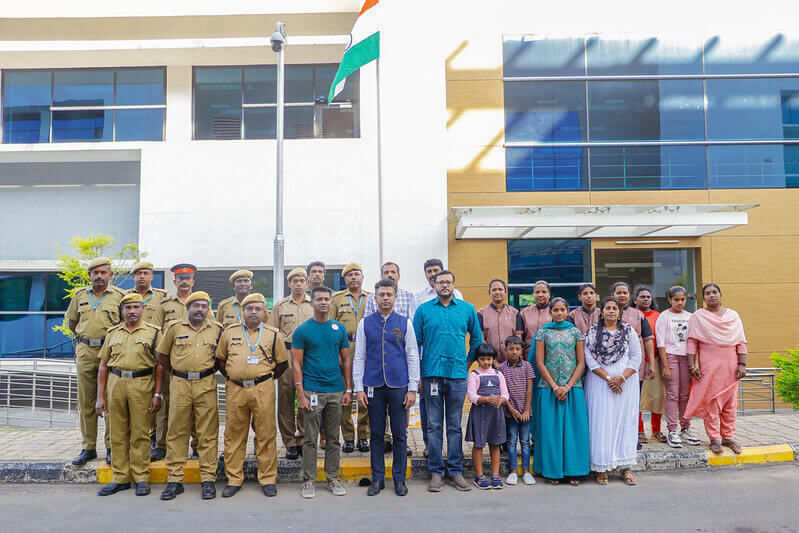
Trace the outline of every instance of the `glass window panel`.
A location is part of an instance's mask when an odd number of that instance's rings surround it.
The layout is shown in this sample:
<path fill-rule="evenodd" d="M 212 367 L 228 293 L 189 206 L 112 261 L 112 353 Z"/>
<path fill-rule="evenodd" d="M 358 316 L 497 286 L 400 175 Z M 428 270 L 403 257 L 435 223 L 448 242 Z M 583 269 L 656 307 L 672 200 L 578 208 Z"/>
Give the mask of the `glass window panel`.
<path fill-rule="evenodd" d="M 713 140 L 736 140 L 761 139 L 780 140 L 786 138 L 784 126 L 786 103 L 788 107 L 788 119 L 793 120 L 794 99 L 789 97 L 787 103 L 784 97 L 799 90 L 799 78 L 784 78 L 780 79 L 707 79 L 708 119 L 708 137 Z M 794 134 L 794 128 L 790 123 L 787 138 Z"/>
<path fill-rule="evenodd" d="M 651 189 L 700 189 L 707 188 L 706 156 L 704 146 L 621 146 L 617 147 L 590 147 L 591 171 L 591 190 L 601 189 L 622 190 Z"/>
<path fill-rule="evenodd" d="M 342 109 L 320 106 L 319 112 L 321 115 L 321 136 L 324 138 L 355 138 L 359 137 L 359 115 L 357 106 L 353 105 L 352 109 Z"/>
<path fill-rule="evenodd" d="M 49 142 L 51 89 L 51 73 L 47 71 L 37 71 L 33 72 L 4 72 L 2 97 L 3 111 L 3 143 L 34 143 Z"/>
<path fill-rule="evenodd" d="M 244 69 L 244 103 L 276 103 L 276 68 L 273 66 L 265 66 L 263 67 L 248 67 Z"/>
<path fill-rule="evenodd" d="M 267 108 L 244 108 L 244 135 L 246 139 L 276 139 L 276 107 L 269 107 Z"/>
<path fill-rule="evenodd" d="M 116 101 L 117 105 L 164 105 L 164 87 L 165 69 L 160 68 L 146 69 L 117 69 L 117 76 Z"/>
<path fill-rule="evenodd" d="M 636 81 L 592 81 L 588 83 L 588 93 L 590 128 L 590 140 L 595 141 L 680 140 L 703 140 L 705 135 L 702 84 L 702 80 L 640 80 Z"/>
<path fill-rule="evenodd" d="M 579 283 L 591 280 L 590 239 L 530 239 L 528 240 L 511 240 L 507 241 L 509 277 L 509 284 L 525 284 L 530 285 L 539 280 L 545 280 L 551 283 L 568 283 L 573 285 L 553 287 L 553 296 L 565 297 L 572 305 L 579 305 L 576 295 Z M 510 291 L 510 303 L 521 308 L 531 304 L 533 286 L 523 287 L 512 287 Z"/>
<path fill-rule="evenodd" d="M 506 157 L 506 191 L 586 190 L 587 186 L 586 148 L 577 147 L 527 147 L 521 148 L 509 147 L 505 149 Z"/>
<path fill-rule="evenodd" d="M 198 68 L 196 72 L 194 127 L 195 127 L 195 139 L 241 139 L 241 134 L 242 101 L 241 68 Z"/>
<path fill-rule="evenodd" d="M 314 96 L 316 100 L 321 100 L 326 101 L 329 93 L 330 87 L 338 69 L 338 65 L 320 65 L 315 67 L 315 83 Z M 334 99 L 335 102 L 346 101 L 356 102 L 359 97 L 359 71 L 355 71 L 347 77 L 343 90 Z"/>
<path fill-rule="evenodd" d="M 114 105 L 114 70 L 56 70 L 54 73 L 53 106 L 109 106 Z"/>
<path fill-rule="evenodd" d="M 46 298 L 46 305 L 45 310 L 50 311 L 66 311 L 69 303 L 69 299 L 65 298 L 67 289 L 67 283 L 56 274 L 46 274 L 46 287 L 47 291 Z"/>
<path fill-rule="evenodd" d="M 34 315 L 28 314 L 1 314 L 0 319 L 0 354 L 4 357 L 44 357 L 45 315 L 38 314 Z"/>
<path fill-rule="evenodd" d="M 161 108 L 159 109 L 149 109 L 119 110 L 115 111 L 115 141 L 162 141 L 165 109 Z"/>
<path fill-rule="evenodd" d="M 0 311 L 43 311 L 45 298 L 45 278 L 43 275 L 31 274 L 12 274 L 0 274 Z"/>
<path fill-rule="evenodd" d="M 799 145 L 783 145 L 783 151 L 785 172 L 786 182 L 785 186 L 789 188 L 799 188 Z"/>
<path fill-rule="evenodd" d="M 505 133 L 507 141 L 553 142 L 561 141 L 565 142 L 585 140 L 585 82 L 508 82 L 504 83 L 505 103 Z"/>
<path fill-rule="evenodd" d="M 76 110 L 74 111 L 56 111 L 52 112 L 53 120 L 53 129 L 52 138 L 53 142 L 82 142 L 111 141 L 113 134 L 113 110 Z"/>
<path fill-rule="evenodd" d="M 503 45 L 503 62 L 504 76 L 508 77 L 521 76 L 554 76 L 585 75 L 585 64 L 584 41 L 582 37 L 548 38 L 540 38 L 533 36 L 505 38 Z"/>
<path fill-rule="evenodd" d="M 314 106 L 301 106 L 299 107 L 286 107 L 284 118 L 284 134 L 286 139 L 294 139 L 315 138 L 314 127 Z"/>
<path fill-rule="evenodd" d="M 311 65 L 288 65 L 285 70 L 285 101 L 288 103 L 310 103 L 314 101 L 314 67 Z"/>
<path fill-rule="evenodd" d="M 702 42 L 686 39 L 675 41 L 661 37 L 633 38 L 602 36 L 588 39 L 586 44 L 588 75 L 647 75 L 670 74 L 702 74 Z"/>
<path fill-rule="evenodd" d="M 46 319 L 45 328 L 46 358 L 70 358 L 74 356 L 74 350 L 72 340 L 68 337 L 59 332 L 53 331 L 53 327 L 63 325 L 63 315 L 48 315 Z"/>
<path fill-rule="evenodd" d="M 796 153 L 792 151 L 785 152 L 785 145 L 716 145 L 709 148 L 710 188 L 764 188 L 787 187 L 790 179 L 791 186 L 796 186 L 795 180 L 796 164 Z"/>
<path fill-rule="evenodd" d="M 799 72 L 799 39 L 781 34 L 756 36 L 749 32 L 739 32 L 734 35 L 714 36 L 707 40 L 704 46 L 705 52 L 705 72 L 709 74 L 747 74 L 792 73 Z"/>

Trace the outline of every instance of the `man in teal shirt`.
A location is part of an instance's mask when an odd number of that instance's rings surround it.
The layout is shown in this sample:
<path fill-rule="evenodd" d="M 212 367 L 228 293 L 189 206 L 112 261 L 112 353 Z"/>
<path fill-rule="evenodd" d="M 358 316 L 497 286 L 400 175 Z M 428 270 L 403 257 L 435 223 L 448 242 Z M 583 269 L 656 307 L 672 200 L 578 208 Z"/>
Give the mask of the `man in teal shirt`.
<path fill-rule="evenodd" d="M 459 490 L 466 491 L 471 490 L 471 486 L 462 475 L 462 437 L 461 422 L 464 399 L 466 395 L 468 363 L 472 358 L 475 348 L 484 342 L 474 305 L 454 297 L 455 281 L 453 272 L 443 270 L 435 276 L 436 298 L 421 305 L 414 314 L 413 324 L 421 354 L 422 393 L 427 407 L 428 465 L 431 477 L 428 487 L 429 492 L 441 492 L 445 468 L 443 457 L 443 427 L 446 420 L 447 446 L 447 457 L 446 472 L 449 483 Z M 467 333 L 469 337 L 469 352 L 465 350 Z"/>
<path fill-rule="evenodd" d="M 323 285 L 312 289 L 311 296 L 314 316 L 296 328 L 292 336 L 292 347 L 293 377 L 298 396 L 299 408 L 307 411 L 304 420 L 303 469 L 303 483 L 301 494 L 303 498 L 313 498 L 315 494 L 315 482 L 317 475 L 317 444 L 321 422 L 325 424 L 326 443 L 324 468 L 329 490 L 335 495 L 342 496 L 347 493 L 338 479 L 340 459 L 340 451 L 338 439 L 343 406 L 350 405 L 352 396 L 352 365 L 346 328 L 343 324 L 329 318 L 332 290 Z"/>

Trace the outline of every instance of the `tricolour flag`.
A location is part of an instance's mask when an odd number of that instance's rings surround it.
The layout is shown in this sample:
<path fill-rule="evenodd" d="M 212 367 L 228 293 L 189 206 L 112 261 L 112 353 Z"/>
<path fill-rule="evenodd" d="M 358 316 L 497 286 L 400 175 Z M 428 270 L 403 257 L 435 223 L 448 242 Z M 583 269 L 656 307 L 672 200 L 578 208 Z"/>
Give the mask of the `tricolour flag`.
<path fill-rule="evenodd" d="M 379 57 L 379 41 L 380 35 L 377 24 L 376 13 L 376 8 L 379 0 L 365 0 L 365 1 L 351 32 L 350 44 L 345 50 L 337 72 L 334 78 L 329 91 L 328 102 L 330 102 L 343 90 L 347 77 L 360 68 Z"/>

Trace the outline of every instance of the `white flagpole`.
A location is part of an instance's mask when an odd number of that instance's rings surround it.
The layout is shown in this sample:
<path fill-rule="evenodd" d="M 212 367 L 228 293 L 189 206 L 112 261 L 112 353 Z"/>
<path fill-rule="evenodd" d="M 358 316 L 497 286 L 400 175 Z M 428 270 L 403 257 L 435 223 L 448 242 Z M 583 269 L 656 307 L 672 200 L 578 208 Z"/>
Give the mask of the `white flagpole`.
<path fill-rule="evenodd" d="M 381 128 L 380 82 L 380 56 L 376 60 L 376 101 L 377 123 L 377 172 L 378 194 L 378 229 L 379 233 L 378 237 L 379 247 L 379 266 L 384 263 L 383 223 L 383 196 L 382 173 L 382 151 Z"/>

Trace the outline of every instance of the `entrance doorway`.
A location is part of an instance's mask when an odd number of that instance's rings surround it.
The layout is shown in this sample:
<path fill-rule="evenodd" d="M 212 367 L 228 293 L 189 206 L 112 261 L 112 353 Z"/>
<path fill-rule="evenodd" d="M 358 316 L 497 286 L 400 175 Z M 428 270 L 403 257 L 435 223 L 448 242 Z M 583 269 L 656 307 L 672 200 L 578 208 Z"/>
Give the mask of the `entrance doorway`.
<path fill-rule="evenodd" d="M 651 285 L 658 307 L 661 311 L 669 307 L 666 292 L 672 285 L 680 285 L 686 288 L 688 295 L 686 310 L 692 311 L 696 310 L 695 275 L 694 249 L 636 249 L 630 250 L 606 249 L 604 250 L 595 250 L 595 278 L 598 291 L 603 297 L 609 294 L 611 286 L 618 281 L 625 281 L 633 287 L 638 284 Z"/>

